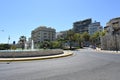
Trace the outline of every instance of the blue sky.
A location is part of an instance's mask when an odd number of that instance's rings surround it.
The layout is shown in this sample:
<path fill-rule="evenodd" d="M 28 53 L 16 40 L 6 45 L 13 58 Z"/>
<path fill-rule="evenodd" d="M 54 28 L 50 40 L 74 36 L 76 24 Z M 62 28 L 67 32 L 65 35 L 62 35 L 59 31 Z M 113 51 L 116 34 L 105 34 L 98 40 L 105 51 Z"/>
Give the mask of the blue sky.
<path fill-rule="evenodd" d="M 19 39 L 19 37 L 23 35 L 27 37 L 27 38 L 31 36 L 31 31 L 38 27 L 39 26 L 45 26 L 55 28 L 57 32 L 67 30 L 72 28 L 73 22 L 83 20 L 91 17 L 94 22 L 95 20 L 101 22 L 101 26 L 105 26 L 108 21 L 113 18 L 118 17 L 120 16 L 120 0 L 0 0 L 0 36 L 0 43 L 8 43 L 8 36 L 10 36 L 10 43 L 14 42 L 12 41 L 16 41 L 16 43 Z M 1 30 L 5 30 L 3 31 L 1 31 Z"/>

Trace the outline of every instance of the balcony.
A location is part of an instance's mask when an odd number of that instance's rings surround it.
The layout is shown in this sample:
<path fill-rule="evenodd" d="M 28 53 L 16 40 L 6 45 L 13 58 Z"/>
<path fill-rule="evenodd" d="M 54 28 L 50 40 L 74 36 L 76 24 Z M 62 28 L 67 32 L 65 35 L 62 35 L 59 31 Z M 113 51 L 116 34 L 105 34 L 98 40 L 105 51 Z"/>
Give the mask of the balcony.
<path fill-rule="evenodd" d="M 120 26 L 119 22 L 116 22 L 112 23 L 112 26 L 115 31 L 116 31 L 120 30 Z"/>

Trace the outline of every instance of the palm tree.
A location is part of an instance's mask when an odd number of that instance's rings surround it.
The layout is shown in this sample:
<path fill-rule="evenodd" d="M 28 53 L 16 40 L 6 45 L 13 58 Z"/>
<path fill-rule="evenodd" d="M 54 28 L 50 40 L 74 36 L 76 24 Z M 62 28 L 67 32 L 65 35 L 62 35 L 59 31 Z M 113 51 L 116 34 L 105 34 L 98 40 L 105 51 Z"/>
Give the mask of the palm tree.
<path fill-rule="evenodd" d="M 20 36 L 19 40 L 20 46 L 21 44 L 22 49 L 24 49 L 26 40 L 26 36 Z"/>

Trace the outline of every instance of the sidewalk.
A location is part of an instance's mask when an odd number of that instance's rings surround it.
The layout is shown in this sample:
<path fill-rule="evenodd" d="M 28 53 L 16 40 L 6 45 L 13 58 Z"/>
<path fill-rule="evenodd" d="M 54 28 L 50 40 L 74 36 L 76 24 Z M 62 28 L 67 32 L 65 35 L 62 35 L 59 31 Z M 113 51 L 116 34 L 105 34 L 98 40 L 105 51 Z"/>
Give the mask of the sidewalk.
<path fill-rule="evenodd" d="M 19 58 L 0 58 L 0 62 L 4 62 L 15 61 L 26 61 L 35 60 L 39 60 L 50 59 L 57 58 L 66 57 L 74 54 L 72 53 L 74 52 L 68 51 L 62 51 L 65 53 L 62 54 L 50 56 L 46 56 L 38 57 L 33 57 Z"/>
<path fill-rule="evenodd" d="M 108 53 L 119 54 L 120 54 L 120 51 L 114 51 L 110 50 L 112 51 L 108 50 L 101 50 L 100 48 L 96 48 L 97 51 Z"/>

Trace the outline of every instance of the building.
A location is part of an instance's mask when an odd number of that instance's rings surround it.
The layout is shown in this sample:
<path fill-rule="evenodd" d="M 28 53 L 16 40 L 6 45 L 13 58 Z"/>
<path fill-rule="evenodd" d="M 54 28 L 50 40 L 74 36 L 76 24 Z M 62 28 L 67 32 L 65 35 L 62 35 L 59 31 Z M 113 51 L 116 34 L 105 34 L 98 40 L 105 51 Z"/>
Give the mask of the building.
<path fill-rule="evenodd" d="M 65 39 L 67 36 L 67 31 L 60 31 L 62 32 L 58 32 L 56 35 L 56 39 Z"/>
<path fill-rule="evenodd" d="M 96 32 L 104 30 L 103 29 L 101 25 L 100 26 L 100 22 L 96 22 L 96 21 L 93 23 L 89 24 L 88 31 L 90 35 L 94 34 Z"/>
<path fill-rule="evenodd" d="M 90 25 L 92 23 L 92 19 L 85 19 L 87 20 L 78 21 L 73 23 L 73 30 L 75 33 L 79 33 L 88 32 L 89 23 Z"/>
<path fill-rule="evenodd" d="M 32 43 L 32 39 L 30 38 L 32 37 L 28 38 L 27 45 L 29 50 L 30 48 L 31 50 Z"/>
<path fill-rule="evenodd" d="M 106 31 L 105 37 L 104 35 L 101 39 L 101 49 L 110 50 L 117 50 L 115 51 L 120 50 L 120 41 L 119 43 L 120 39 L 120 17 L 117 18 L 114 18 L 112 19 L 107 23 L 105 28 L 104 28 Z"/>
<path fill-rule="evenodd" d="M 52 28 L 48 28 L 45 26 L 41 26 L 37 28 L 31 32 L 31 37 L 34 42 L 35 47 L 37 47 L 37 44 L 44 41 L 54 41 L 55 40 L 56 30 Z"/>

